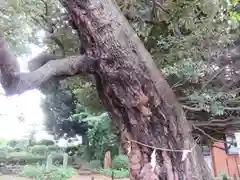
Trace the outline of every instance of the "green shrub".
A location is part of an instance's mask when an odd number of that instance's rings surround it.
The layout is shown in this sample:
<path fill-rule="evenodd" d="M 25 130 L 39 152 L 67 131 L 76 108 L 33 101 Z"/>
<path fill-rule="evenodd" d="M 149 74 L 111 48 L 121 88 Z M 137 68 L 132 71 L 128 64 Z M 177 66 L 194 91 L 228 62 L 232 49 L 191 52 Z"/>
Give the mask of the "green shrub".
<path fill-rule="evenodd" d="M 51 155 L 52 155 L 52 161 L 54 165 L 62 165 L 63 163 L 64 157 L 64 153 L 55 152 L 51 152 L 51 153 L 48 154 Z M 68 165 L 72 163 L 73 162 L 73 158 L 69 156 L 68 159 Z"/>
<path fill-rule="evenodd" d="M 36 144 L 42 145 L 46 145 L 47 146 L 56 144 L 51 140 L 41 140 L 41 141 Z"/>
<path fill-rule="evenodd" d="M 90 169 L 97 170 L 102 168 L 100 160 L 93 160 L 89 162 L 84 165 L 83 166 L 84 169 Z"/>
<path fill-rule="evenodd" d="M 7 155 L 7 163 L 10 164 L 34 164 L 39 163 L 41 164 L 47 159 L 43 156 L 38 156 L 31 153 L 25 152 L 12 152 Z"/>
<path fill-rule="evenodd" d="M 53 152 L 49 154 L 52 155 L 52 161 L 54 165 L 58 165 L 63 163 L 63 153 Z"/>
<path fill-rule="evenodd" d="M 0 146 L 7 146 L 9 141 L 8 140 L 0 139 Z"/>
<path fill-rule="evenodd" d="M 223 180 L 229 180 L 229 179 L 226 173 L 221 173 L 221 175 L 220 175 L 222 179 Z"/>
<path fill-rule="evenodd" d="M 76 174 L 76 170 L 73 168 L 69 167 L 65 168 L 59 167 L 54 167 L 50 170 L 52 171 L 46 172 L 46 171 L 44 166 L 30 166 L 28 165 L 24 167 L 21 173 L 22 176 L 35 179 L 38 180 L 44 180 L 48 179 L 53 180 L 67 180 Z"/>
<path fill-rule="evenodd" d="M 116 178 L 125 178 L 129 177 L 130 173 L 128 169 L 122 169 L 118 170 L 114 169 L 102 169 L 100 172 L 102 175 L 112 177 L 112 173 L 113 173 L 113 177 Z"/>
<path fill-rule="evenodd" d="M 87 163 L 88 163 L 84 158 L 84 157 L 76 155 L 73 155 L 72 158 L 73 163 L 76 165 L 81 167 Z"/>
<path fill-rule="evenodd" d="M 43 179 L 44 177 L 44 167 L 42 166 L 37 166 L 28 165 L 24 166 L 24 167 L 21 173 L 19 174 L 25 177 L 37 179 Z"/>
<path fill-rule="evenodd" d="M 128 157 L 124 155 L 119 155 L 115 157 L 112 162 L 112 168 L 115 169 L 119 170 L 122 169 L 128 169 L 129 165 Z"/>
<path fill-rule="evenodd" d="M 13 152 L 20 152 L 25 150 L 21 148 L 16 147 L 18 148 L 14 148 Z"/>
<path fill-rule="evenodd" d="M 1 146 L 0 148 L 0 152 L 6 152 L 7 153 L 8 152 L 6 148 L 7 147 Z"/>
<path fill-rule="evenodd" d="M 45 156 L 46 155 L 48 151 L 48 147 L 45 145 L 36 145 L 32 147 L 31 146 L 31 151 L 30 149 L 31 153 L 39 155 L 44 155 Z"/>
<path fill-rule="evenodd" d="M 69 180 L 69 178 L 70 178 L 76 174 L 76 170 L 73 168 L 69 167 L 65 168 L 59 167 L 58 168 L 54 168 L 47 176 L 50 180 Z"/>
<path fill-rule="evenodd" d="M 0 146 L 0 152 L 4 152 L 2 151 L 7 152 L 13 152 L 14 150 L 15 149 L 9 146 Z"/>
<path fill-rule="evenodd" d="M 51 145 L 47 146 L 48 148 L 48 152 L 56 152 L 60 151 L 60 147 L 56 145 Z"/>
<path fill-rule="evenodd" d="M 26 151 L 28 147 L 29 143 L 29 142 L 25 140 L 20 140 L 22 141 L 17 141 L 17 144 L 13 147 L 15 152 L 17 152 Z"/>
<path fill-rule="evenodd" d="M 2 165 L 6 163 L 7 159 L 7 152 L 6 151 L 1 149 L 0 152 L 0 165 Z"/>
<path fill-rule="evenodd" d="M 14 148 L 17 144 L 18 142 L 15 140 L 11 140 L 6 144 L 9 146 Z"/>
<path fill-rule="evenodd" d="M 0 151 L 0 160 L 2 158 L 6 158 L 7 156 L 7 152 L 5 151 Z"/>
<path fill-rule="evenodd" d="M 7 152 L 10 152 L 8 153 L 13 152 L 14 152 L 14 148 L 13 148 L 9 146 L 4 147 L 6 148 Z"/>

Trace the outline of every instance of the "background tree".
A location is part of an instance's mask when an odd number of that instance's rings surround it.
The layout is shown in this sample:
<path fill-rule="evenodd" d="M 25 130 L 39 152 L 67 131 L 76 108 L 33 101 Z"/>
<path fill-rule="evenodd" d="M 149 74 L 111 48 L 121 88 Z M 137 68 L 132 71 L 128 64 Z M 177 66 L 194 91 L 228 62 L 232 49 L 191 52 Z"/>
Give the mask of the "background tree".
<path fill-rule="evenodd" d="M 75 121 L 74 122 L 71 118 L 76 108 L 77 103 L 74 101 L 76 101 L 74 95 L 71 90 L 66 88 L 62 87 L 60 83 L 58 82 L 55 86 L 51 86 L 50 85 L 51 89 L 47 91 L 44 91 L 45 97 L 43 101 L 42 102 L 42 108 L 44 112 L 45 116 L 45 118 L 44 123 L 47 131 L 51 134 L 52 134 L 58 139 L 62 137 L 74 137 L 77 135 L 85 135 L 87 129 L 87 125 L 86 124 Z"/>

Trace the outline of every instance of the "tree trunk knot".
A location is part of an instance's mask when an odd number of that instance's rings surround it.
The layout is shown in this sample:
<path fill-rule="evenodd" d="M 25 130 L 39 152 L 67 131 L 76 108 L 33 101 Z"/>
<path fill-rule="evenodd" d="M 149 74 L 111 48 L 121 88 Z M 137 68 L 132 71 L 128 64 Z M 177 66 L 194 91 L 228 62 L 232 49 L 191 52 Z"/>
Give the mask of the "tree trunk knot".
<path fill-rule="evenodd" d="M 145 116 L 151 116 L 152 114 L 151 110 L 147 107 L 147 106 L 149 99 L 142 91 L 138 92 L 140 91 L 136 92 L 135 91 L 135 96 L 136 100 L 133 104 L 134 107 L 138 108 L 139 111 Z"/>

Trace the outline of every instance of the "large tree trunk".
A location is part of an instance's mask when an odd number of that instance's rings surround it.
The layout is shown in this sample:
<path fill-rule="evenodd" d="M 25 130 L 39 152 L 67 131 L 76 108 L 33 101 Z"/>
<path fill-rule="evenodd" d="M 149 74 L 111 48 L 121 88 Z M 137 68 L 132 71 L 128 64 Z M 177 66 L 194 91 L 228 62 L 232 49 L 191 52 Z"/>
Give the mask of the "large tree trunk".
<path fill-rule="evenodd" d="M 89 41 L 88 47 L 93 47 L 87 50 L 88 55 L 100 58 L 94 73 L 97 84 L 97 88 L 100 98 L 103 102 L 111 117 L 116 120 L 115 123 L 122 132 L 127 141 L 134 140 L 148 145 L 175 150 L 191 149 L 195 144 L 191 134 L 191 130 L 188 124 L 183 111 L 181 107 L 178 103 L 172 90 L 164 79 L 163 75 L 159 72 L 154 63 L 151 56 L 144 47 L 142 43 L 115 3 L 111 0 L 60 0 L 68 12 L 75 24 L 83 30 Z M 196 146 L 183 162 L 181 160 L 182 156 L 182 152 L 172 152 L 157 150 L 157 166 L 153 172 L 150 165 L 152 149 L 139 144 L 132 142 L 129 156 L 131 172 L 131 179 L 138 179 L 197 180 L 209 180 L 213 179 L 204 161 L 200 148 Z"/>

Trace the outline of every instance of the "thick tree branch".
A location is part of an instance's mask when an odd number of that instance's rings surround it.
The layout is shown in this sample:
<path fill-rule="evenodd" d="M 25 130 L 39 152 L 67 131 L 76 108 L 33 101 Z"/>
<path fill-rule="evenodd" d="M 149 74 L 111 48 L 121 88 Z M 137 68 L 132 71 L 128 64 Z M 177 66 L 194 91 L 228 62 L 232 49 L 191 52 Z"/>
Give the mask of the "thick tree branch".
<path fill-rule="evenodd" d="M 168 14 L 170 14 L 168 10 L 166 9 L 165 8 L 163 5 L 165 1 L 161 0 L 162 1 L 154 0 L 153 1 L 153 6 L 154 8 L 158 7 L 163 11 Z"/>
<path fill-rule="evenodd" d="M 213 121 L 207 122 L 197 122 L 199 123 L 194 122 L 194 125 L 197 127 L 205 127 L 203 128 L 208 127 L 208 129 L 211 125 L 211 127 L 215 127 L 217 129 L 222 129 L 228 127 L 230 129 L 238 129 L 240 125 L 239 119 L 235 119 L 237 120 L 234 120 L 230 122 L 225 122 L 224 119 L 221 123 L 220 121 L 218 122 L 211 122 Z M 231 126 L 232 128 L 229 127 Z"/>
<path fill-rule="evenodd" d="M 221 73 L 225 70 L 226 66 L 223 66 L 222 68 L 217 71 L 214 75 L 211 75 L 211 78 L 204 84 L 203 85 L 199 93 L 200 94 L 207 86 L 209 84 Z"/>
<path fill-rule="evenodd" d="M 203 134 L 205 136 L 214 142 L 224 142 L 224 141 L 216 139 L 215 138 L 211 136 L 203 130 L 200 128 L 194 125 L 193 124 L 193 128 L 197 130 Z"/>
<path fill-rule="evenodd" d="M 203 108 L 195 107 L 191 107 L 186 105 L 182 105 L 183 108 L 190 111 L 204 111 L 204 109 Z M 225 106 L 227 107 L 223 107 L 224 110 L 231 111 L 239 111 L 240 109 L 240 107 L 231 107 Z"/>
<path fill-rule="evenodd" d="M 85 56 L 79 56 L 75 57 L 69 57 L 64 59 L 56 60 L 52 60 L 48 62 L 39 68 L 29 73 L 16 73 L 13 78 L 11 86 L 3 88 L 5 89 L 6 95 L 20 94 L 24 92 L 25 91 L 37 88 L 43 83 L 56 76 L 70 76 L 74 75 L 78 73 L 83 74 L 88 74 L 93 72 L 94 67 L 97 63 L 97 61 L 93 59 L 89 58 Z"/>
<path fill-rule="evenodd" d="M 48 14 L 49 10 L 48 6 L 47 1 L 41 0 L 43 3 L 45 7 L 45 15 L 48 16 L 49 12 Z"/>
<path fill-rule="evenodd" d="M 238 130 L 240 126 L 240 122 L 238 117 L 230 116 L 230 117 L 223 119 L 209 119 L 205 121 L 203 121 L 189 120 L 189 121 L 192 125 L 194 127 L 200 128 L 206 132 L 214 136 L 215 137 L 221 137 L 227 133 L 228 134 L 232 134 L 236 132 L 236 130 Z"/>
<path fill-rule="evenodd" d="M 1 78 L 0 78 L 2 86 L 5 91 L 6 95 L 10 95 L 23 93 L 24 91 L 33 89 L 39 87 L 43 83 L 47 81 L 51 78 L 55 76 L 71 76 L 79 73 L 82 74 L 90 74 L 94 72 L 97 68 L 98 60 L 90 58 L 86 56 L 78 56 L 55 60 L 59 57 L 55 56 L 42 54 L 33 59 L 29 64 L 30 73 L 21 73 L 18 62 L 15 56 L 11 52 L 8 48 L 4 40 L 2 33 L 0 31 L 0 66 Z"/>

